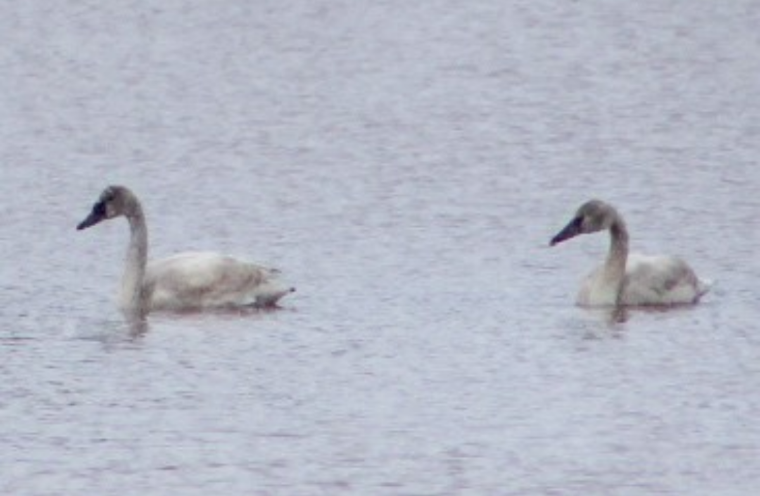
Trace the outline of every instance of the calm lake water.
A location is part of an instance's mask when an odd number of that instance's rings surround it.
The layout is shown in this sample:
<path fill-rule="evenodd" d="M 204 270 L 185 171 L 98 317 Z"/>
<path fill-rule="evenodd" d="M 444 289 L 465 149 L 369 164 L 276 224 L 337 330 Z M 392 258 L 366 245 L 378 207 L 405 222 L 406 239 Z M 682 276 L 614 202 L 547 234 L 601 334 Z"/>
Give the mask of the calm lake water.
<path fill-rule="evenodd" d="M 760 212 L 760 3 L 753 0 L 532 2 L 443 0 L 194 2 L 179 0 L 7 2 L 0 5 L 0 494 L 29 496 L 140 495 L 752 495 L 760 488 L 760 269 L 758 223 Z M 128 236 L 125 221 L 114 221 L 80 233 L 74 230 L 106 184 L 127 184 L 142 198 L 147 213 L 153 257 L 190 249 L 216 249 L 278 266 L 298 289 L 277 312 L 151 315 L 145 329 L 130 328 L 116 309 L 115 298 Z M 631 310 L 624 322 L 573 305 L 577 286 L 608 249 L 606 236 L 589 236 L 549 250 L 548 241 L 591 196 L 612 201 L 627 219 L 634 250 L 679 254 L 716 285 L 699 306 L 664 311 Z"/>

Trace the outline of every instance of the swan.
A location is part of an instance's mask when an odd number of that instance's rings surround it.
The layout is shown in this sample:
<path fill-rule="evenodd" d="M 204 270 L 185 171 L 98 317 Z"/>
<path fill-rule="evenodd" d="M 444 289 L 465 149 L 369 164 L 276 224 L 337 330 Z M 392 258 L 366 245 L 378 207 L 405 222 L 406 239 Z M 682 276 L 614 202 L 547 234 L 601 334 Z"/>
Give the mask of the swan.
<path fill-rule="evenodd" d="M 572 220 L 557 234 L 551 240 L 550 245 L 554 246 L 580 234 L 588 234 L 604 230 L 610 230 L 611 244 L 605 263 L 592 272 L 584 281 L 578 293 L 577 304 L 581 306 L 606 306 L 611 305 L 634 306 L 690 304 L 696 303 L 709 289 L 709 283 L 700 280 L 686 262 L 677 257 L 667 256 L 649 256 L 633 254 L 629 255 L 629 237 L 624 220 L 614 207 L 600 200 L 591 200 L 580 206 Z"/>
<path fill-rule="evenodd" d="M 212 252 L 185 252 L 151 262 L 147 262 L 148 242 L 148 233 L 142 206 L 135 194 L 126 187 L 113 185 L 104 189 L 88 216 L 77 226 L 77 230 L 86 229 L 108 219 L 125 216 L 130 226 L 131 233 L 119 298 L 120 307 L 126 312 L 143 314 L 155 310 L 179 311 L 242 307 L 274 307 L 278 300 L 295 289 L 279 283 L 277 270 L 261 266 L 226 255 Z"/>

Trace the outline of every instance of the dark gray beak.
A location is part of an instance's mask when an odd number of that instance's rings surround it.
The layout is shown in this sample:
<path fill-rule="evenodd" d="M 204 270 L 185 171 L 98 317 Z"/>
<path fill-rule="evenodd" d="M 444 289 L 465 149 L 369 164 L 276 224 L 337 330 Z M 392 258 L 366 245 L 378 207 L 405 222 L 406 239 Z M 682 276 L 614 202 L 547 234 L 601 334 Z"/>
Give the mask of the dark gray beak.
<path fill-rule="evenodd" d="M 105 206 L 102 202 L 97 202 L 93 207 L 91 212 L 82 222 L 77 225 L 77 230 L 82 230 L 92 226 L 106 219 L 106 211 Z"/>
<path fill-rule="evenodd" d="M 557 234 L 552 238 L 550 242 L 550 247 L 581 234 L 581 228 L 582 218 L 576 217 L 569 223 Z"/>

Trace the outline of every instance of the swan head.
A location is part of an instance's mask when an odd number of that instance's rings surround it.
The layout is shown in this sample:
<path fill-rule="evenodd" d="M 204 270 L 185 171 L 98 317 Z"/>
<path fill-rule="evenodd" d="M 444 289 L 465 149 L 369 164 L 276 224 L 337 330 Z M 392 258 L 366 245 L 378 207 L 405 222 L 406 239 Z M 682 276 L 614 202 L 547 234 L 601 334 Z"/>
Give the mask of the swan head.
<path fill-rule="evenodd" d="M 572 219 L 564 228 L 551 239 L 550 245 L 553 246 L 581 234 L 588 234 L 609 229 L 618 218 L 617 212 L 611 205 L 599 200 L 591 200 L 581 205 Z"/>
<path fill-rule="evenodd" d="M 87 217 L 82 222 L 77 225 L 77 230 L 82 230 L 95 225 L 105 220 L 114 218 L 123 215 L 130 215 L 132 208 L 134 196 L 128 188 L 121 186 L 109 186 L 103 191 Z"/>

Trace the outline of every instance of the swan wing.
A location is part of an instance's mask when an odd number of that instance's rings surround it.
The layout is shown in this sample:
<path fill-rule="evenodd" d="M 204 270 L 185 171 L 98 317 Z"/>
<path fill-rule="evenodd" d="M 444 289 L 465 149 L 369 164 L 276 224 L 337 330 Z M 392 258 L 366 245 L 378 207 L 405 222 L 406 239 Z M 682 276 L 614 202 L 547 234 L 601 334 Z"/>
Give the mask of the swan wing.
<path fill-rule="evenodd" d="M 700 281 L 688 264 L 678 257 L 666 256 L 648 256 L 637 254 L 630 254 L 626 266 L 626 275 L 623 291 L 623 300 L 625 304 L 633 305 L 672 304 L 694 303 L 708 290 L 707 286 Z"/>
<path fill-rule="evenodd" d="M 145 286 L 151 291 L 151 308 L 156 309 L 188 309 L 256 305 L 270 305 L 292 290 L 279 283 L 277 270 L 225 255 L 211 252 L 186 252 L 148 263 Z"/>

